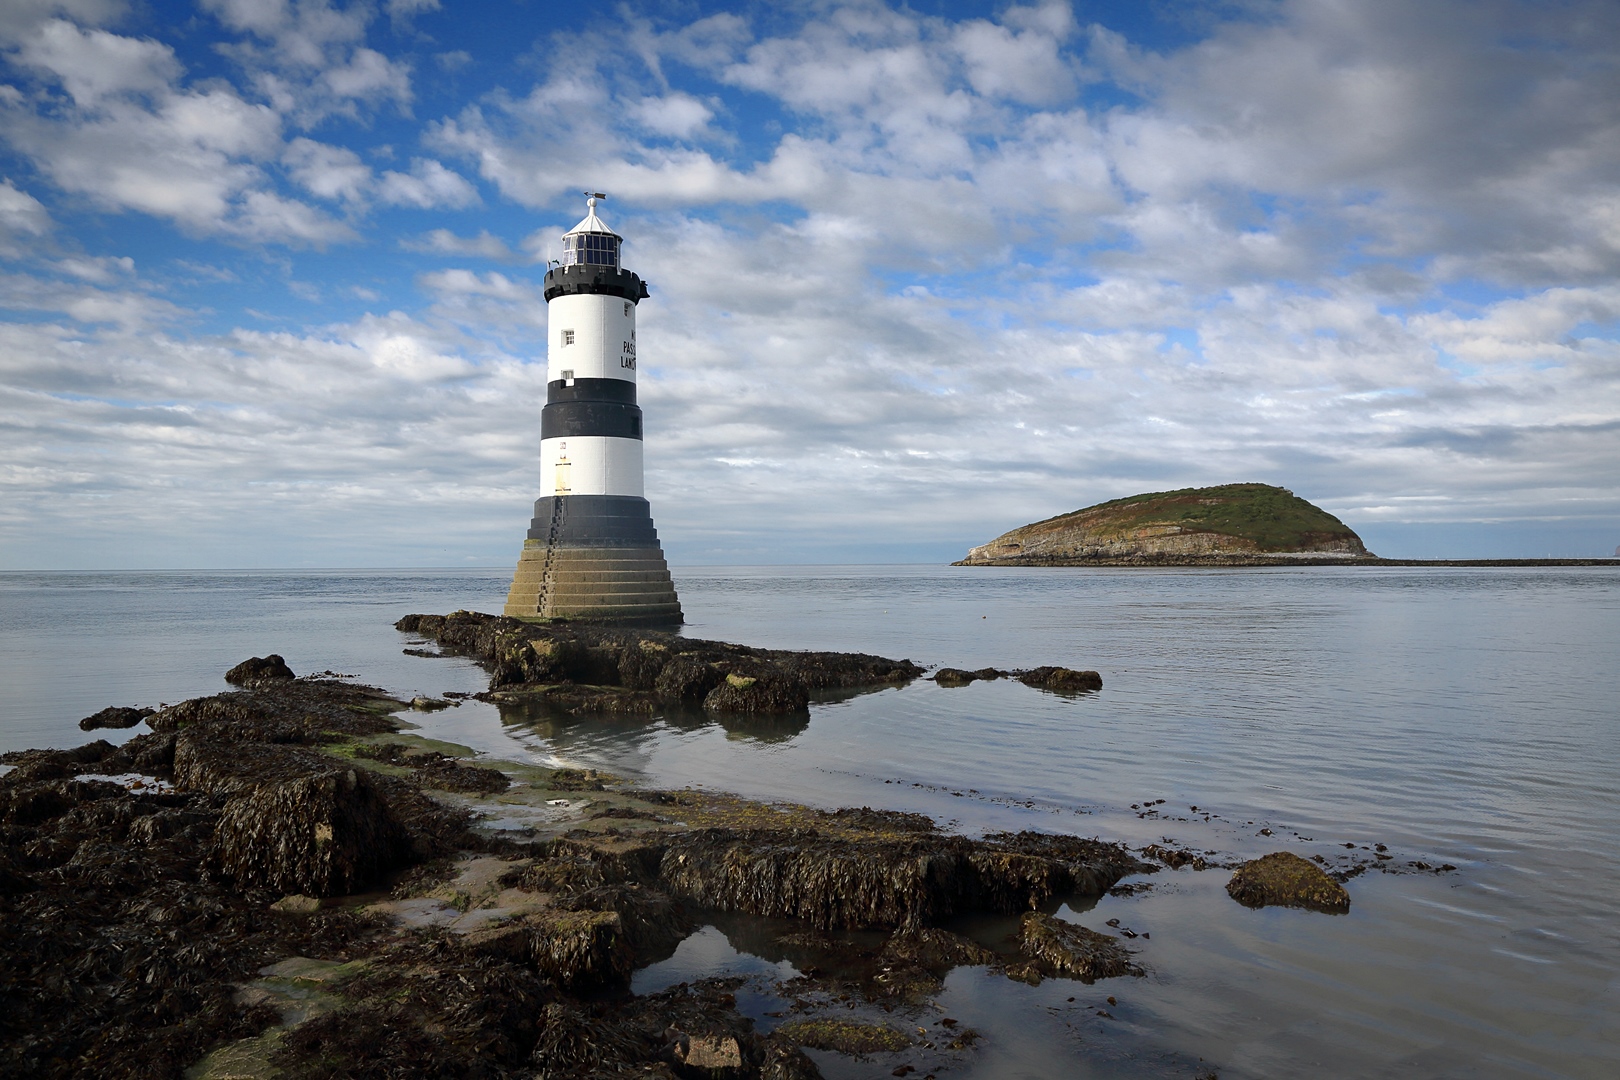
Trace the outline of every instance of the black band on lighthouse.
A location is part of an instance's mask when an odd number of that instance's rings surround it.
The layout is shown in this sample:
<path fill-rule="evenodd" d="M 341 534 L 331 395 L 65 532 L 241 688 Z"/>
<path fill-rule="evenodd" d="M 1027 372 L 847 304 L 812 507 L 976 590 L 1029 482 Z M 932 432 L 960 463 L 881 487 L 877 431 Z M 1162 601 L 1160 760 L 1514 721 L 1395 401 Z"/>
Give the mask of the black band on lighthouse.
<path fill-rule="evenodd" d="M 634 273 L 612 267 L 588 264 L 579 264 L 552 269 L 546 274 L 544 296 L 547 303 L 559 296 L 585 294 L 601 294 L 617 296 L 635 302 L 650 295 L 644 282 Z"/>
<path fill-rule="evenodd" d="M 659 541 L 646 498 L 625 496 L 569 495 L 543 498 L 536 502 L 528 538 L 548 542 L 560 547 L 649 549 L 658 547 Z"/>
<path fill-rule="evenodd" d="M 636 384 L 627 380 L 612 378 L 578 378 L 571 381 L 553 380 L 547 385 L 547 404 L 576 400 L 614 402 L 631 405 L 636 405 Z"/>
<path fill-rule="evenodd" d="M 638 406 L 596 401 L 566 401 L 546 405 L 542 411 L 542 439 L 588 437 L 592 436 L 641 440 L 642 436 L 642 411 Z"/>

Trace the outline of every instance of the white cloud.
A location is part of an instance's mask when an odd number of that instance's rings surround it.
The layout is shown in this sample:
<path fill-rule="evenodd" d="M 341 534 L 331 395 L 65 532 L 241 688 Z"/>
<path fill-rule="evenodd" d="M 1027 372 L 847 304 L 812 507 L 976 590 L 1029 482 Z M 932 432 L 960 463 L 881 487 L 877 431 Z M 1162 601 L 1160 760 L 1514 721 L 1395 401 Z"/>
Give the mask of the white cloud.
<path fill-rule="evenodd" d="M 410 174 L 386 170 L 377 183 L 377 197 L 384 203 L 428 209 L 436 207 L 463 208 L 479 202 L 477 191 L 464 177 L 446 168 L 437 160 L 417 158 L 413 159 Z"/>
<path fill-rule="evenodd" d="M 73 256 L 54 261 L 54 266 L 61 272 L 83 280 L 98 284 L 107 284 L 134 274 L 135 266 L 133 258 L 126 256 L 119 257 L 107 256 Z"/>
<path fill-rule="evenodd" d="M 361 105 L 375 107 L 390 101 L 404 113 L 412 101 L 409 63 L 392 59 L 363 44 L 367 26 L 375 12 L 369 5 L 356 3 L 345 9 L 334 8 L 325 0 L 305 0 L 295 5 L 282 0 L 203 0 L 202 6 L 213 13 L 225 27 L 253 36 L 254 41 L 239 41 L 220 48 L 239 63 L 248 74 L 256 90 L 278 110 L 307 128 L 334 114 L 359 118 Z"/>
<path fill-rule="evenodd" d="M 410 100 L 409 71 L 405 65 L 391 61 L 380 53 L 368 48 L 357 48 L 351 55 L 347 62 L 339 66 L 327 68 L 320 77 L 337 97 L 365 100 L 393 99 L 404 104 Z"/>
<path fill-rule="evenodd" d="M 9 0 L 6 4 L 0 6 L 0 42 L 15 43 L 24 40 L 36 32 L 44 24 L 56 18 L 64 17 L 85 25 L 104 25 L 128 13 L 127 0 Z"/>
<path fill-rule="evenodd" d="M 71 118 L 58 122 L 31 115 L 12 118 L 9 135 L 61 189 L 91 196 L 109 207 L 135 209 L 204 229 L 216 227 L 228 216 L 234 196 L 261 178 L 254 160 L 272 153 L 279 142 L 279 119 L 267 108 L 248 104 L 225 90 L 173 96 L 153 111 L 130 103 L 109 104 L 93 118 Z"/>
<path fill-rule="evenodd" d="M 48 212 L 42 203 L 27 192 L 20 190 L 8 179 L 0 179 L 0 254 L 14 254 L 21 249 L 17 243 L 18 238 L 43 236 L 51 230 L 52 222 Z"/>
<path fill-rule="evenodd" d="M 231 232 L 249 239 L 302 242 L 317 248 L 353 239 L 356 235 L 350 227 L 323 214 L 306 204 L 266 191 L 251 191 L 244 194 L 239 211 L 228 224 Z"/>
<path fill-rule="evenodd" d="M 84 31 L 70 22 L 58 19 L 46 23 L 18 49 L 17 58 L 23 64 L 52 73 L 80 106 L 92 106 L 108 95 L 131 92 L 162 93 L 179 77 L 181 69 L 171 47 L 150 39 L 134 39 L 99 30 Z"/>
<path fill-rule="evenodd" d="M 292 178 L 306 190 L 320 198 L 355 203 L 362 201 L 372 182 L 372 171 L 354 151 L 301 137 L 289 143 L 281 158 Z"/>
<path fill-rule="evenodd" d="M 62 314 L 81 323 L 91 324 L 110 323 L 126 329 L 137 329 L 174 320 L 182 314 L 181 309 L 166 300 L 128 289 L 103 289 L 91 284 L 58 281 L 22 274 L 0 275 L 0 307 L 16 311 Z M 0 356 L 7 368 L 21 358 Z M 109 273 L 101 280 L 110 281 L 114 275 Z M 95 279 L 83 274 L 77 276 Z"/>
<path fill-rule="evenodd" d="M 440 0 L 387 0 L 386 9 L 390 17 L 396 19 L 405 19 L 425 12 L 440 10 L 441 6 Z"/>
<path fill-rule="evenodd" d="M 683 93 L 674 93 L 656 97 L 643 98 L 630 104 L 629 112 L 640 126 L 656 135 L 686 139 L 701 131 L 713 116 L 712 110 L 696 98 Z"/>
<path fill-rule="evenodd" d="M 373 185 L 370 171 L 352 150 L 303 138 L 283 144 L 281 114 L 271 105 L 253 103 L 214 79 L 202 89 L 181 87 L 182 70 L 168 45 L 54 21 L 42 23 L 16 54 L 19 63 L 51 72 L 65 87 L 73 103 L 52 107 L 13 96 L 0 104 L 0 129 L 59 189 L 87 196 L 107 210 L 132 210 L 172 220 L 193 233 L 231 236 L 245 240 L 321 245 L 355 237 L 352 228 L 279 191 L 263 166 L 280 158 L 294 181 L 317 197 L 357 205 Z M 418 202 L 465 204 L 458 177 L 428 170 L 424 176 L 389 183 L 386 191 Z M 240 26 L 319 27 L 318 10 L 301 8 L 296 18 L 284 10 L 250 5 L 225 11 Z M 338 82 L 357 72 L 387 73 L 360 49 L 348 68 L 336 69 Z M 306 33 L 310 41 L 344 41 L 347 32 Z M 343 92 L 358 95 L 371 93 L 352 79 Z"/>
<path fill-rule="evenodd" d="M 1068 63 L 1059 54 L 1059 47 L 1073 25 L 1067 5 L 1053 4 L 1042 10 L 1053 13 L 1051 17 L 1030 19 L 1031 27 L 1018 34 L 986 20 L 974 20 L 956 29 L 952 43 L 961 55 L 969 83 L 977 93 L 988 98 L 1005 98 L 1034 105 L 1065 101 L 1074 94 L 1076 78 Z"/>
<path fill-rule="evenodd" d="M 404 240 L 400 243 L 406 250 L 472 256 L 504 261 L 512 258 L 513 254 L 503 241 L 484 230 L 474 237 L 461 237 L 446 229 L 433 229 L 419 238 Z"/>

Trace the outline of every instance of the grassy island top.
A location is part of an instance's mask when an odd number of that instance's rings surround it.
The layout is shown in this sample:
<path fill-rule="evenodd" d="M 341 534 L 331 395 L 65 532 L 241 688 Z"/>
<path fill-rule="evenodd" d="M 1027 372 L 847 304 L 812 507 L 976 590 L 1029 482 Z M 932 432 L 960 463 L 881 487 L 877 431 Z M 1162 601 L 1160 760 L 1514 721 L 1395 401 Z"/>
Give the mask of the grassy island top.
<path fill-rule="evenodd" d="M 1175 526 L 1187 533 L 1213 533 L 1252 541 L 1261 552 L 1288 552 L 1337 540 L 1359 542 L 1358 535 L 1335 516 L 1283 488 L 1259 483 L 1241 483 L 1140 494 L 1104 502 L 1027 525 L 1007 535 L 1051 532 L 1068 526 L 1081 527 L 1093 537 L 1128 535 L 1147 526 Z"/>

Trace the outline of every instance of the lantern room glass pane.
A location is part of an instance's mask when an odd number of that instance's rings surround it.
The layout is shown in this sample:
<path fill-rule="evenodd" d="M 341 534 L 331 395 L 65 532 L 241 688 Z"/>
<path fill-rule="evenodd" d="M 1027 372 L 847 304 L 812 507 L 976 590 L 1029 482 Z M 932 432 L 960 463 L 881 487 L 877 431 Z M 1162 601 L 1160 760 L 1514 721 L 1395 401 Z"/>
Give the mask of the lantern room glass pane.
<path fill-rule="evenodd" d="M 563 266 L 582 264 L 605 266 L 617 269 L 619 265 L 619 239 L 611 235 L 596 233 L 575 233 L 564 236 Z"/>

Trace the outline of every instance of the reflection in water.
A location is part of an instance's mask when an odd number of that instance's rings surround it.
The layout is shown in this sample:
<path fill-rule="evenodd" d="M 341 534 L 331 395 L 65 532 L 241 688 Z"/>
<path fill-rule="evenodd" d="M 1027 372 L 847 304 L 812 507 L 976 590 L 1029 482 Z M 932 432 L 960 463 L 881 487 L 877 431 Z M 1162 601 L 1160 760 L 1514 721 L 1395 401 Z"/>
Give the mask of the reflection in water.
<path fill-rule="evenodd" d="M 1166 1044 L 1151 1026 L 1155 1019 L 1133 999 L 1140 980 L 1125 978 L 1090 983 L 1052 978 L 1035 987 L 1007 978 L 1000 965 L 959 967 L 930 979 L 927 999 L 914 1003 L 882 991 L 884 931 L 815 932 L 795 921 L 709 913 L 703 926 L 681 942 L 671 957 L 636 971 L 631 990 L 641 995 L 715 976 L 742 980 L 734 991 L 738 1009 L 764 1031 L 803 1017 L 825 1017 L 883 1026 L 917 1036 L 908 1050 L 862 1058 L 811 1052 L 827 1080 L 853 1080 L 893 1075 L 897 1063 L 915 1063 L 914 1071 L 962 1080 L 1002 1078 L 1186 1078 L 1211 1074 L 1198 1058 Z M 1012 958 L 1017 916 L 984 916 L 952 924 L 1002 956 Z M 1085 918 L 1065 903 L 1054 908 L 1058 917 L 1107 929 L 1100 918 Z M 969 1028 L 976 1036 L 970 1049 L 951 1049 L 946 1044 Z"/>
<path fill-rule="evenodd" d="M 514 732 L 526 732 L 545 740 L 561 759 L 582 753 L 612 755 L 619 770 L 625 769 L 624 754 L 633 760 L 642 753 L 642 747 L 661 731 L 696 734 L 715 727 L 721 730 L 727 739 L 773 745 L 789 742 L 809 729 L 811 714 L 711 714 L 695 709 L 668 709 L 649 716 L 570 713 L 540 700 L 500 703 L 501 723 Z"/>

